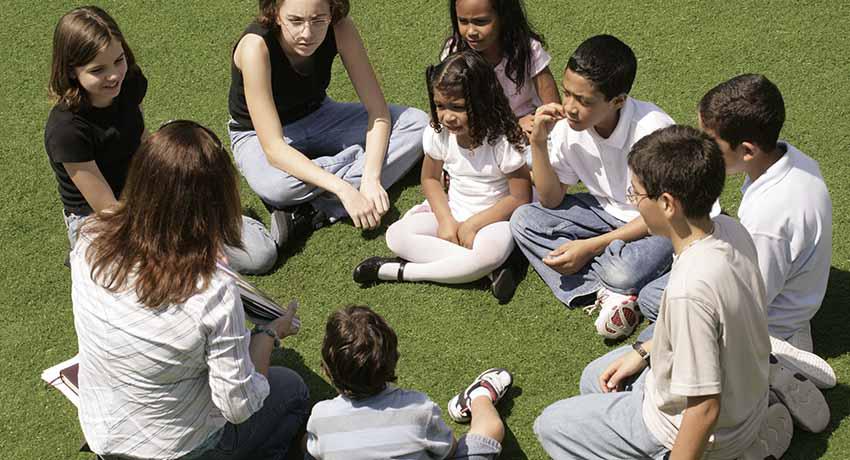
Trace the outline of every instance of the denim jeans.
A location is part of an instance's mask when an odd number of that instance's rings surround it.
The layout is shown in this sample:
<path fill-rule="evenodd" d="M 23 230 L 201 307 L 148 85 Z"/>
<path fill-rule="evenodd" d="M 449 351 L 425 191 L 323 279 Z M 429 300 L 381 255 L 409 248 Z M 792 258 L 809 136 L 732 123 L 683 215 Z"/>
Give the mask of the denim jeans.
<path fill-rule="evenodd" d="M 223 429 L 220 438 L 214 447 L 205 449 L 201 448 L 183 457 L 185 459 L 224 460 L 253 459 L 260 460 L 283 460 L 292 444 L 301 442 L 294 438 L 305 424 L 310 412 L 309 397 L 309 390 L 299 375 L 290 369 L 281 367 L 269 367 L 270 394 L 263 403 L 263 407 L 246 421 L 237 425 L 227 423 Z"/>
<path fill-rule="evenodd" d="M 626 224 L 607 213 L 593 196 L 587 193 L 568 194 L 558 208 L 548 209 L 537 203 L 522 206 L 515 211 L 511 219 L 511 229 L 517 244 L 537 272 L 559 300 L 572 308 L 574 299 L 594 293 L 601 287 L 623 294 L 637 294 L 649 283 L 668 271 L 672 263 L 672 245 L 669 239 L 656 236 L 650 236 L 628 243 L 618 240 L 613 241 L 604 252 L 573 275 L 563 275 L 543 263 L 542 259 L 555 249 L 569 241 L 587 239 L 613 231 Z"/>
<path fill-rule="evenodd" d="M 247 274 L 263 274 L 270 271 L 277 259 L 277 249 L 274 241 L 262 223 L 246 216 L 242 216 L 242 249 L 226 247 L 224 251 L 231 268 L 240 273 Z M 73 248 L 78 238 L 80 227 L 89 216 L 82 216 L 66 212 L 64 216 L 70 247 Z"/>
<path fill-rule="evenodd" d="M 264 401 L 262 408 L 243 423 L 236 425 L 228 423 L 220 430 L 209 437 L 206 441 L 189 453 L 178 459 L 182 460 L 284 460 L 291 444 L 300 445 L 300 440 L 294 439 L 305 424 L 310 412 L 309 391 L 301 377 L 291 369 L 280 367 L 270 367 L 268 377 L 270 393 Z M 102 455 L 103 460 L 125 460 L 123 456 Z"/>
<path fill-rule="evenodd" d="M 89 216 L 87 215 L 80 215 L 72 213 L 63 212 L 63 217 L 67 232 L 67 236 L 69 241 L 70 249 L 73 250 L 79 236 L 79 230 L 82 225 Z"/>
<path fill-rule="evenodd" d="M 642 417 L 644 383 L 648 368 L 632 379 L 623 391 L 612 393 L 602 393 L 599 377 L 608 366 L 624 354 L 633 351 L 629 345 L 614 350 L 590 363 L 583 371 L 580 384 L 581 395 L 557 402 L 546 408 L 534 423 L 534 431 L 539 441 L 550 457 L 556 460 L 567 459 L 663 459 L 670 452 L 649 431 Z"/>
<path fill-rule="evenodd" d="M 364 106 L 358 103 L 339 103 L 327 98 L 317 110 L 301 119 L 284 126 L 284 135 L 287 143 L 310 158 L 316 165 L 359 188 L 365 164 L 365 142 L 368 124 L 368 114 Z M 270 165 L 255 131 L 239 131 L 232 120 L 228 125 L 232 149 L 238 168 L 252 189 L 267 204 L 277 209 L 309 202 L 316 208 L 332 219 L 344 218 L 348 215 L 337 197 Z M 422 158 L 422 132 L 428 123 L 428 116 L 420 110 L 390 104 L 392 127 L 381 176 L 381 182 L 384 188 L 388 188 L 402 177 Z"/>

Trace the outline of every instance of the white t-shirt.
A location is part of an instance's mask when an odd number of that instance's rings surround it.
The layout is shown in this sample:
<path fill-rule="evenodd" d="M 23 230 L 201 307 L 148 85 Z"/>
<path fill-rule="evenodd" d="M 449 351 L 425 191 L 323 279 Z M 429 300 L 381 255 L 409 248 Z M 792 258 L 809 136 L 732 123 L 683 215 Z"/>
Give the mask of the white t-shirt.
<path fill-rule="evenodd" d="M 721 459 L 735 458 L 754 441 L 767 410 L 770 341 L 768 336 L 763 282 L 759 272 L 756 249 L 746 229 L 732 218 L 722 215 L 714 218 L 714 233 L 694 243 L 675 258 L 669 281 L 662 298 L 652 345 L 651 368 L 646 380 L 643 407 L 643 418 L 649 430 L 661 444 L 672 449 L 681 424 L 688 397 L 706 396 L 720 394 L 720 412 L 704 458 Z"/>
<path fill-rule="evenodd" d="M 605 211 L 621 221 L 628 222 L 640 216 L 637 209 L 629 203 L 626 197 L 626 191 L 630 183 L 631 174 L 627 162 L 627 156 L 633 145 L 643 137 L 657 130 L 673 124 L 673 119 L 655 105 L 628 97 L 620 112 L 620 118 L 617 126 L 608 138 L 601 138 L 593 127 L 583 131 L 576 131 L 571 128 L 566 120 L 559 121 L 552 130 L 549 155 L 551 164 L 561 183 L 568 185 L 574 185 L 581 181 L 598 201 Z"/>
<path fill-rule="evenodd" d="M 429 125 L 423 132 L 423 149 L 425 154 L 435 160 L 443 161 L 443 169 L 450 175 L 450 185 L 448 195 L 448 201 L 453 217 L 458 221 L 464 221 L 473 215 L 486 209 L 510 194 L 507 175 L 521 168 L 525 163 L 523 156 L 512 146 L 503 135 L 493 146 L 485 140 L 482 145 L 472 150 L 459 146 L 455 135 L 444 129 L 439 134 Z"/>
<path fill-rule="evenodd" d="M 542 103 L 537 93 L 533 79 L 549 65 L 551 58 L 538 40 L 531 39 L 531 65 L 530 72 L 520 89 L 505 73 L 505 67 L 507 63 L 507 58 L 503 58 L 494 68 L 497 78 L 501 85 L 505 94 L 508 98 L 512 110 L 518 118 L 534 112 Z M 444 60 L 448 53 L 448 42 L 440 58 Z"/>
<path fill-rule="evenodd" d="M 758 250 L 759 264 L 766 288 L 770 334 L 782 339 L 787 339 L 807 324 L 819 309 L 827 288 L 832 252 L 832 206 L 829 193 L 816 161 L 789 144 L 781 143 L 786 149 L 786 153 L 753 183 L 747 178 L 742 189 L 743 197 L 738 212 L 739 219 L 750 233 Z"/>

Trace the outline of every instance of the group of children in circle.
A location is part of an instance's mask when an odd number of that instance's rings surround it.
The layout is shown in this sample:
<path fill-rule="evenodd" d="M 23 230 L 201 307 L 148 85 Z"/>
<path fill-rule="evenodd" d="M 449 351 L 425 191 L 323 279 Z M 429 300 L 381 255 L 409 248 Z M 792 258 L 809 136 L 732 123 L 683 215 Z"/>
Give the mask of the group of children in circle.
<path fill-rule="evenodd" d="M 808 255 L 782 255 L 782 268 L 744 261 L 762 270 L 767 296 L 764 338 L 757 329 L 749 355 L 772 351 L 788 366 L 825 388 L 836 384 L 833 372 L 812 351 L 810 321 L 823 301 L 831 254 L 831 203 L 816 164 L 789 144 L 776 141 L 785 115 L 778 89 L 763 76 L 743 75 L 717 86 L 700 103 L 700 125 L 719 147 L 704 147 L 707 135 L 677 126 L 658 106 L 629 97 L 638 62 L 629 46 L 611 35 L 597 35 L 582 42 L 569 58 L 559 92 L 542 35 L 531 27 L 520 0 L 449 0 L 452 32 L 439 56 L 440 62 L 424 69 L 430 113 L 386 103 L 345 0 L 259 0 L 259 17 L 243 32 L 232 53 L 228 132 L 236 167 L 271 212 L 271 227 L 242 215 L 241 235 L 220 238 L 220 260 L 242 273 L 266 273 L 274 266 L 280 246 L 315 229 L 348 217 L 356 228 L 377 228 L 391 205 L 386 190 L 421 161 L 421 187 L 426 199 L 386 229 L 386 244 L 396 257 L 371 257 L 354 268 L 354 281 L 366 285 L 387 281 L 427 281 L 450 284 L 468 283 L 489 276 L 492 294 L 502 303 L 509 302 L 528 262 L 562 303 L 599 313 L 594 324 L 599 335 L 616 340 L 631 335 L 643 316 L 660 322 L 675 255 L 733 224 L 715 224 L 680 248 L 672 237 L 657 234 L 640 203 L 678 191 L 682 177 L 699 182 L 710 168 L 678 173 L 652 159 L 654 177 L 636 177 L 629 151 L 677 149 L 707 158 L 722 150 L 728 172 L 749 171 L 732 153 L 743 144 L 758 150 L 768 168 L 780 157 L 792 157 L 817 179 L 810 188 L 818 221 L 799 224 L 821 229 Z M 45 127 L 45 146 L 58 182 L 71 247 L 77 243 L 81 226 L 90 216 L 108 213 L 122 195 L 134 154 L 147 136 L 141 107 L 148 82 L 113 18 L 97 7 L 83 7 L 67 13 L 55 29 L 50 92 L 57 100 Z M 370 376 L 344 365 L 352 343 L 374 351 L 370 338 L 395 346 L 395 335 L 382 318 L 367 308 L 352 307 L 331 315 L 327 333 L 375 328 L 364 336 L 339 338 L 323 344 L 323 366 L 344 400 L 317 404 L 308 427 L 308 452 L 317 458 L 376 458 L 398 454 L 389 434 L 378 434 L 377 413 L 343 402 L 373 398 L 414 404 L 411 415 L 438 411 L 429 400 L 393 387 L 396 353 L 389 349 L 361 364 Z M 448 404 L 451 418 L 474 424 L 459 446 L 441 420 L 415 443 L 436 457 L 491 458 L 499 453 L 504 427 L 493 407 L 512 384 L 510 372 L 497 368 L 486 371 Z M 684 396 L 700 396 L 696 381 L 685 390 L 664 386 L 654 398 L 660 408 L 643 409 L 651 435 L 634 457 L 669 454 L 683 426 Z M 721 424 L 704 433 L 734 433 L 690 446 L 735 458 L 756 442 L 770 405 L 760 400 L 733 413 L 718 409 Z M 534 427 L 544 447 L 553 458 L 589 458 L 587 443 L 548 423 L 565 410 L 549 408 Z M 682 192 L 686 217 L 694 222 L 710 214 L 720 223 L 717 186 Z M 362 103 L 339 103 L 326 96 L 332 65 L 338 54 Z M 361 449 L 337 421 L 341 413 L 372 418 L 376 444 Z M 814 432 L 824 428 L 823 413 L 787 400 L 791 390 L 772 387 L 797 423 Z M 738 379 L 729 386 L 745 394 L 758 393 L 767 381 L 768 360 L 754 365 L 753 383 L 745 390 Z M 750 138 L 781 109 L 782 115 L 773 137 Z M 634 351 L 644 357 L 656 324 L 643 332 Z M 735 127 L 722 119 L 744 114 L 753 126 Z M 607 393 L 622 386 L 610 361 L 613 386 L 588 391 Z M 786 442 L 761 443 L 772 455 L 788 447 Z M 740 217 L 748 229 L 762 225 L 753 214 Z M 768 244 L 755 237 L 769 229 L 754 232 L 759 258 Z M 587 193 L 567 193 L 581 181 Z M 721 357 L 730 351 L 721 346 L 710 351 Z M 196 131 L 200 126 L 186 121 L 179 126 Z M 791 243 L 783 245 L 785 252 L 802 250 Z M 667 343 L 685 338 L 666 333 Z M 663 359 L 683 359 L 676 352 Z M 231 204 L 209 203 L 225 210 Z"/>

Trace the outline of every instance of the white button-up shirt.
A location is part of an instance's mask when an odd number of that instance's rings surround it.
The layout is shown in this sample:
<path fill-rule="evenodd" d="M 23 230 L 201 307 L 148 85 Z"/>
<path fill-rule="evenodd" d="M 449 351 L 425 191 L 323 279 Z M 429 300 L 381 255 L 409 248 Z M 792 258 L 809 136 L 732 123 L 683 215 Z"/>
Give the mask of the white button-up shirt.
<path fill-rule="evenodd" d="M 249 354 L 250 333 L 246 328 L 241 300 L 233 280 L 220 273 L 214 275 L 205 291 L 193 296 L 183 304 L 151 309 L 140 304 L 134 292 L 111 293 L 91 279 L 91 268 L 84 255 L 90 241 L 83 235 L 71 254 L 73 311 L 80 356 L 79 386 L 80 394 L 79 418 L 85 438 L 94 452 L 152 459 L 175 459 L 190 452 L 229 421 L 236 424 L 243 422 L 260 409 L 270 389 L 265 376 L 256 372 Z"/>

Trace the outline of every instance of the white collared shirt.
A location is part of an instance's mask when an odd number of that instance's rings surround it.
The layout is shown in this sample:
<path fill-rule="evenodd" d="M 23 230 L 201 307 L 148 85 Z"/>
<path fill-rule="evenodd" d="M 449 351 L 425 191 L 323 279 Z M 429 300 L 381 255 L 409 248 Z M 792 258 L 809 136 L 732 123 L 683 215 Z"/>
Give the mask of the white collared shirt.
<path fill-rule="evenodd" d="M 673 124 L 673 119 L 655 105 L 628 97 L 620 112 L 620 117 L 616 128 L 608 138 L 601 138 L 593 128 L 582 131 L 574 131 L 565 120 L 558 122 L 552 132 L 551 148 L 549 153 L 550 161 L 561 183 L 571 186 L 581 181 L 598 201 L 605 211 L 621 221 L 628 222 L 638 217 L 639 213 L 635 207 L 629 203 L 626 197 L 626 191 L 630 183 L 631 175 L 627 162 L 627 157 L 632 145 L 645 136 L 657 130 Z"/>
<path fill-rule="evenodd" d="M 766 288 L 769 329 L 772 335 L 782 339 L 787 339 L 807 324 L 819 309 L 827 288 L 832 252 L 832 208 L 831 199 L 817 162 L 789 144 L 781 143 L 786 149 L 786 153 L 754 182 L 746 179 L 742 189 L 743 197 L 738 212 L 739 219 L 751 234 L 758 252 L 759 264 Z"/>
<path fill-rule="evenodd" d="M 79 418 L 84 435 L 93 451 L 136 458 L 167 459 L 177 458 L 192 451 L 229 421 L 235 424 L 243 422 L 260 409 L 270 390 L 266 377 L 256 372 L 249 353 L 250 334 L 245 325 L 244 311 L 233 279 L 219 272 L 213 276 L 206 290 L 191 297 L 183 304 L 152 310 L 141 305 L 133 291 L 112 293 L 91 279 L 91 267 L 84 256 L 90 242 L 86 234 L 81 236 L 71 255 L 73 312 L 80 357 L 79 385 L 80 393 Z"/>

